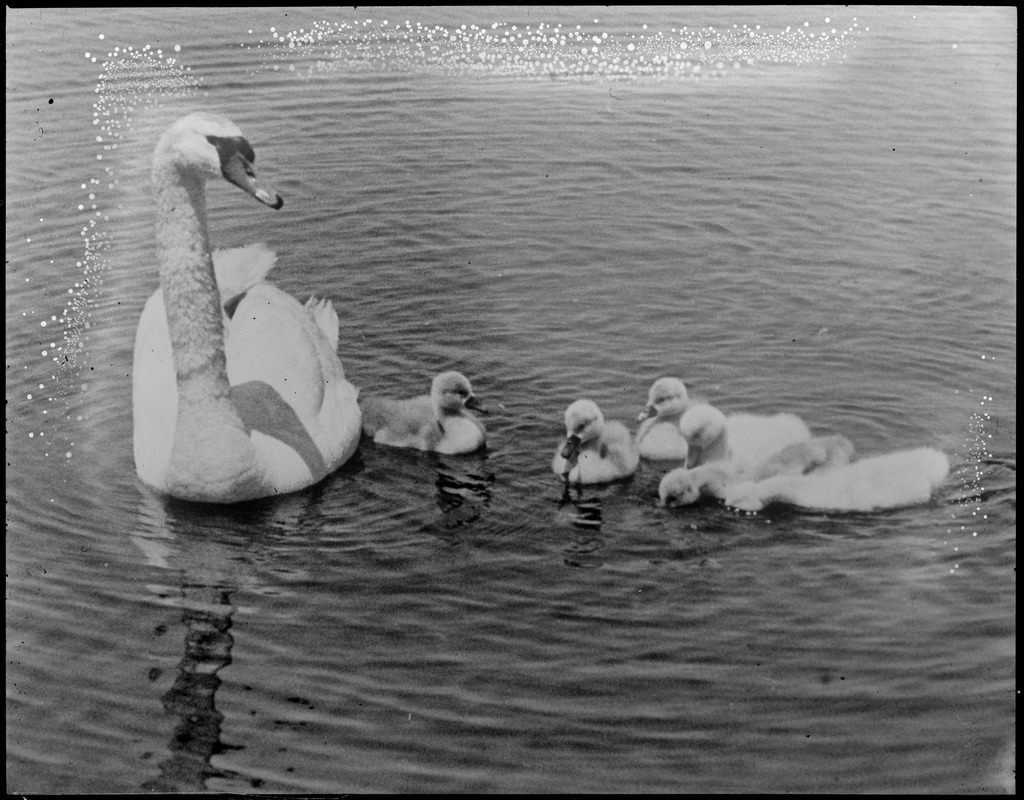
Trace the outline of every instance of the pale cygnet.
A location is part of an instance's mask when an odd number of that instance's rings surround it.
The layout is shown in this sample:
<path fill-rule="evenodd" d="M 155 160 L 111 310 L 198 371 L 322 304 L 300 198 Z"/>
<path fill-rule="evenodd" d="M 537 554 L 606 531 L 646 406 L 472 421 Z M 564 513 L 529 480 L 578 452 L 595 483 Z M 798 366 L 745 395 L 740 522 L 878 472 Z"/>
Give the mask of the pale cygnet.
<path fill-rule="evenodd" d="M 948 456 L 933 448 L 924 447 L 865 458 L 846 465 L 823 471 L 816 471 L 801 475 L 782 475 L 755 482 L 749 481 L 734 483 L 726 488 L 723 499 L 728 506 L 749 511 L 759 510 L 772 503 L 779 502 L 817 510 L 846 511 L 868 511 L 895 508 L 926 502 L 949 473 Z"/>
<path fill-rule="evenodd" d="M 707 404 L 699 404 L 690 407 L 680 419 L 680 430 L 688 441 L 690 449 L 686 465 L 692 467 L 718 460 L 729 460 L 736 474 L 749 474 L 790 444 L 811 439 L 810 429 L 797 415 L 782 413 L 768 416 L 743 413 L 726 416 L 719 410 Z"/>
<path fill-rule="evenodd" d="M 403 400 L 397 400 L 371 396 L 359 399 L 363 417 L 363 432 L 377 443 L 397 447 L 413 448 L 447 454 L 458 454 L 472 452 L 482 447 L 486 440 L 485 428 L 477 418 L 466 409 L 487 413 L 473 393 L 469 380 L 459 372 L 449 371 L 437 375 L 433 380 L 430 394 Z"/>
<path fill-rule="evenodd" d="M 636 440 L 640 456 L 652 460 L 685 460 L 688 453 L 688 442 L 679 429 L 679 419 L 690 403 L 685 385 L 681 380 L 671 377 L 664 377 L 655 381 L 650 388 L 647 405 L 636 420 L 641 423 L 636 435 Z"/>
<path fill-rule="evenodd" d="M 702 464 L 729 459 L 731 455 L 728 438 L 726 417 L 720 410 L 706 403 L 701 403 L 692 406 L 680 417 L 679 427 L 681 434 L 688 442 L 687 466 L 692 468 Z"/>
<path fill-rule="evenodd" d="M 639 463 L 639 454 L 632 436 L 623 424 L 615 421 L 605 421 L 599 408 L 593 401 L 581 399 L 572 403 L 565 412 L 566 439 L 559 445 L 552 463 L 552 470 L 571 484 L 589 484 L 610 482 L 628 478 L 636 471 Z"/>

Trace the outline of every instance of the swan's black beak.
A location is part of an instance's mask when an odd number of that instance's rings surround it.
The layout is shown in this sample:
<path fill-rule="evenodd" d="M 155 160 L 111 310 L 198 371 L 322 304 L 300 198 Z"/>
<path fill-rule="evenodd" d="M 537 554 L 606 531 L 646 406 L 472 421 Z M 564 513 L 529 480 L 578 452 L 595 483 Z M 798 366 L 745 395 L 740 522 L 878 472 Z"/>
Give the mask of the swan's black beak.
<path fill-rule="evenodd" d="M 247 140 L 242 137 L 223 137 L 207 136 L 208 141 L 217 149 L 220 160 L 222 174 L 225 179 L 241 188 L 261 202 L 277 210 L 283 206 L 283 200 L 277 193 L 260 186 L 257 181 L 254 166 L 255 154 Z"/>
<path fill-rule="evenodd" d="M 641 411 L 637 418 L 637 422 L 642 422 L 652 417 L 657 415 L 657 411 L 653 406 L 649 406 Z"/>
<path fill-rule="evenodd" d="M 576 461 L 582 443 L 580 437 L 576 435 L 570 435 L 567 439 L 560 453 L 561 457 L 571 464 Z"/>
<path fill-rule="evenodd" d="M 478 399 L 475 395 L 471 395 L 465 402 L 465 407 L 485 415 L 489 413 L 486 408 Z"/>

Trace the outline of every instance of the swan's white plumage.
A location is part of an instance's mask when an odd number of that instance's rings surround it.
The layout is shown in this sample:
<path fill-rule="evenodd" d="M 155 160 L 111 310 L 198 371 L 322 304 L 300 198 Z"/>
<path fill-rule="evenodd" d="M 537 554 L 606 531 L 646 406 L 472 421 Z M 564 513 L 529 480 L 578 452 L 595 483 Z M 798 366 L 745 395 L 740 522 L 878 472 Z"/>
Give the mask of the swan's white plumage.
<path fill-rule="evenodd" d="M 653 460 L 685 460 L 688 452 L 688 442 L 681 432 L 679 426 L 680 417 L 689 405 L 689 397 L 685 385 L 681 380 L 670 377 L 663 377 L 655 381 L 650 388 L 647 405 L 636 420 L 641 423 L 636 435 L 637 446 L 641 457 Z"/>
<path fill-rule="evenodd" d="M 774 502 L 786 503 L 810 509 L 838 511 L 868 511 L 895 508 L 926 502 L 949 473 L 949 461 L 945 454 L 935 449 L 924 447 L 864 458 L 847 465 L 801 475 L 782 475 L 755 482 L 747 481 L 734 483 L 726 488 L 723 499 L 727 505 L 743 510 L 756 511 Z"/>
<path fill-rule="evenodd" d="M 552 462 L 552 470 L 572 484 L 590 484 L 612 482 L 630 477 L 637 469 L 640 457 L 633 437 L 622 423 L 615 421 L 606 421 L 596 403 L 586 399 L 580 399 L 571 404 L 565 412 L 566 439 L 559 445 Z"/>
<path fill-rule="evenodd" d="M 473 452 L 483 447 L 486 441 L 486 432 L 483 424 L 466 409 L 484 410 L 473 393 L 469 380 L 461 373 L 450 371 L 438 375 L 432 380 L 431 394 L 402 400 L 367 395 L 360 400 L 363 418 L 363 432 L 379 444 L 450 454 L 459 454 Z"/>
<path fill-rule="evenodd" d="M 205 217 L 205 181 L 220 174 L 269 206 L 280 207 L 280 198 L 258 186 L 252 170 L 252 150 L 233 122 L 213 114 L 193 114 L 173 124 L 160 140 L 154 156 L 153 182 L 157 205 L 157 246 L 162 287 L 147 300 L 136 335 L 133 382 L 134 450 L 139 478 L 159 491 L 182 499 L 224 503 L 275 495 L 310 486 L 344 463 L 358 447 L 360 419 L 355 390 L 347 381 L 337 353 L 337 315 L 327 301 L 313 301 L 308 308 L 264 280 L 277 258 L 264 244 L 210 254 Z"/>

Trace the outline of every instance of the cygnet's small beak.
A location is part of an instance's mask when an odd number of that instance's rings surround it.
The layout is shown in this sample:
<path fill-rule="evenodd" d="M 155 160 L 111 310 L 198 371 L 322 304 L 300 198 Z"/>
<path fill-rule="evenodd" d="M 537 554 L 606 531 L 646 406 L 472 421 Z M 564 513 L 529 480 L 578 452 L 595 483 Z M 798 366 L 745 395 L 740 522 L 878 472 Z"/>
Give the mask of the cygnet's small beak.
<path fill-rule="evenodd" d="M 579 436 L 575 435 L 571 435 L 566 440 L 560 454 L 562 458 L 569 462 L 574 462 L 577 458 L 582 442 Z"/>
<path fill-rule="evenodd" d="M 487 409 L 475 395 L 470 395 L 465 402 L 465 407 L 478 413 L 486 415 L 489 413 Z"/>
<path fill-rule="evenodd" d="M 690 445 L 687 454 L 687 467 L 692 469 L 694 467 L 700 465 L 702 458 L 702 449 L 700 446 Z"/>
<path fill-rule="evenodd" d="M 637 418 L 637 422 L 642 422 L 652 417 L 657 415 L 657 410 L 652 406 L 648 406 L 643 410 L 641 411 Z"/>

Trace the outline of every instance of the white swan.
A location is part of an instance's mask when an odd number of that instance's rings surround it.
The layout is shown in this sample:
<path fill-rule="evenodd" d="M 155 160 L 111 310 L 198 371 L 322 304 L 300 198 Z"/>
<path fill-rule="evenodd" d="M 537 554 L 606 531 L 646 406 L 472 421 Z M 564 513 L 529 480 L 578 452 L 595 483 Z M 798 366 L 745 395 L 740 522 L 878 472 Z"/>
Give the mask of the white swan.
<path fill-rule="evenodd" d="M 632 436 L 623 424 L 615 421 L 606 422 L 598 406 L 593 401 L 581 399 L 572 403 L 565 412 L 566 439 L 557 449 L 552 462 L 552 470 L 572 484 L 589 484 L 610 482 L 624 479 L 633 475 L 639 464 L 639 454 Z"/>
<path fill-rule="evenodd" d="M 471 409 L 486 413 L 473 393 L 469 380 L 461 373 L 450 371 L 437 375 L 433 380 L 430 394 L 404 400 L 397 400 L 371 396 L 360 399 L 363 418 L 363 432 L 378 443 L 398 447 L 404 447 L 449 454 L 474 452 L 485 444 L 486 436 L 484 427 L 476 417 L 465 410 Z"/>
<path fill-rule="evenodd" d="M 253 150 L 234 123 L 215 114 L 197 113 L 178 120 L 163 134 L 155 150 L 152 174 L 157 216 L 157 258 L 160 268 L 160 287 L 145 304 L 135 340 L 133 383 L 134 452 L 138 477 L 160 492 L 186 500 L 228 503 L 295 491 L 314 484 L 344 463 L 359 447 L 360 419 L 356 390 L 347 382 L 337 354 L 338 318 L 330 302 L 311 299 L 305 306 L 263 280 L 276 257 L 262 245 L 210 255 L 206 221 L 205 182 L 219 174 L 267 205 L 279 209 L 282 199 L 256 184 Z"/>
<path fill-rule="evenodd" d="M 718 409 L 707 404 L 697 404 L 689 408 L 680 419 L 679 428 L 689 444 L 690 451 L 687 458 L 687 466 L 692 467 L 718 460 L 729 460 L 737 473 L 749 473 L 788 445 L 810 439 L 812 435 L 806 424 L 797 416 L 785 413 L 765 416 L 742 413 L 726 416 Z"/>
<path fill-rule="evenodd" d="M 655 381 L 650 388 L 646 408 L 639 414 L 637 421 L 641 423 L 636 435 L 636 440 L 640 456 L 653 460 L 685 460 L 688 452 L 688 444 L 679 427 L 679 419 L 688 406 L 689 398 L 685 385 L 681 380 L 670 377 L 664 377 Z"/>
<path fill-rule="evenodd" d="M 747 511 L 757 511 L 774 502 L 786 503 L 806 508 L 836 511 L 868 511 L 895 508 L 926 502 L 949 473 L 949 461 L 945 454 L 933 448 L 917 448 L 866 458 L 829 470 L 812 472 L 804 475 L 780 475 L 756 482 L 734 483 L 726 488 L 723 499 L 728 506 Z"/>

